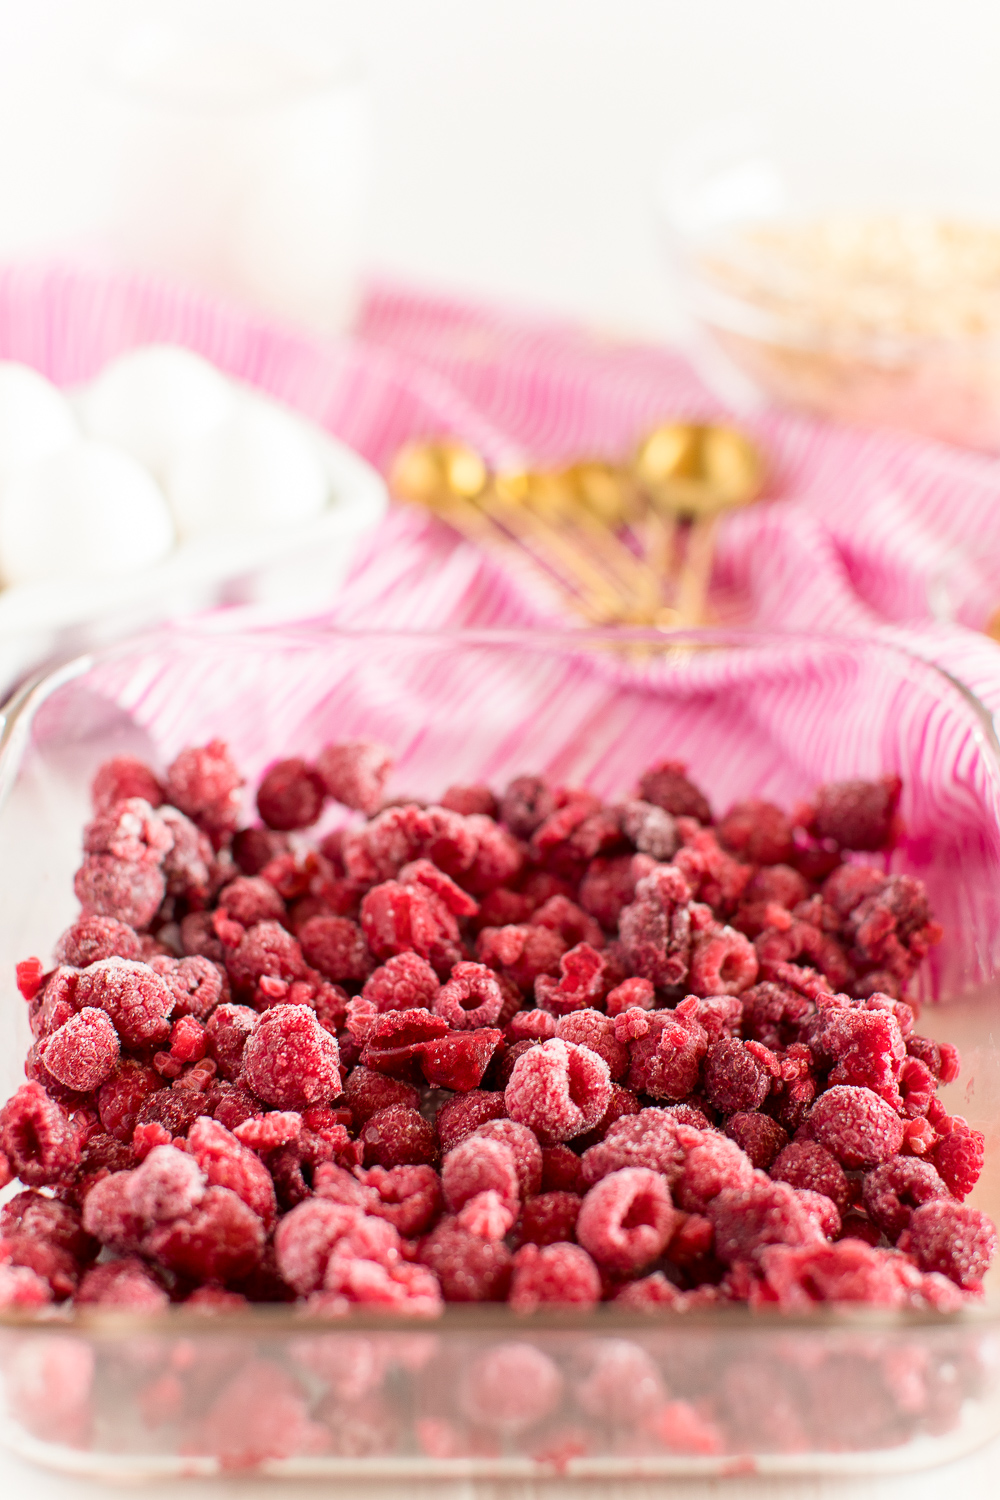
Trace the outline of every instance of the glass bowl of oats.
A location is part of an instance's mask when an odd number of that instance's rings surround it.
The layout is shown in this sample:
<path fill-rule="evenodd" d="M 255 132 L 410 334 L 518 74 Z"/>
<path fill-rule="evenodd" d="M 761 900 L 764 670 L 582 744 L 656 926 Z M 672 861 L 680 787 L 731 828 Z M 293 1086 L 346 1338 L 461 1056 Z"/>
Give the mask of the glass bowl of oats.
<path fill-rule="evenodd" d="M 693 349 L 710 381 L 739 405 L 778 403 L 850 423 L 898 428 L 986 451 L 1000 452 L 1000 196 L 990 199 L 990 176 L 976 149 L 957 156 L 950 141 L 934 152 L 899 120 L 890 135 L 841 118 L 820 128 L 795 130 L 758 119 L 728 120 L 691 137 L 674 155 L 661 185 L 661 215 L 671 265 L 689 323 Z"/>

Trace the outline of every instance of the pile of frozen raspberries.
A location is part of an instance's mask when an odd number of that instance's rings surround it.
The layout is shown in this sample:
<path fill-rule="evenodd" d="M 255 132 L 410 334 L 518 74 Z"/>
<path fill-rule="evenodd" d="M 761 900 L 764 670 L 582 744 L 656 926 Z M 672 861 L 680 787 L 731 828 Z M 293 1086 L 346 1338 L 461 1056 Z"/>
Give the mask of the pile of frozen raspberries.
<path fill-rule="evenodd" d="M 936 1089 L 958 1076 L 956 1049 L 916 1034 L 906 986 L 940 932 L 918 879 L 884 873 L 884 851 L 898 834 L 899 778 L 825 786 L 792 816 L 761 800 L 739 804 L 719 821 L 678 762 L 648 770 L 634 799 L 606 806 L 589 792 L 522 775 L 497 798 L 485 785 L 449 787 L 437 805 L 383 800 L 391 758 L 371 743 L 329 745 L 314 764 L 292 758 L 271 766 L 257 791 L 258 824 L 240 828 L 242 778 L 221 741 L 182 751 L 162 778 L 133 758 L 114 758 L 99 769 L 75 888 L 83 913 L 57 942 L 54 969 L 31 957 L 17 967 L 34 1037 L 23 1085 L 0 1112 L 0 1180 L 24 1185 L 0 1213 L 0 1304 L 27 1307 L 63 1301 L 152 1312 L 172 1302 L 218 1311 L 264 1300 L 336 1316 L 357 1304 L 426 1317 L 448 1302 L 507 1301 L 516 1312 L 610 1301 L 654 1313 L 735 1301 L 794 1310 L 833 1300 L 951 1310 L 977 1294 L 998 1240 L 989 1218 L 963 1202 L 982 1169 L 984 1137 L 942 1106 Z M 332 798 L 344 825 L 309 848 L 298 831 L 317 823 Z"/>

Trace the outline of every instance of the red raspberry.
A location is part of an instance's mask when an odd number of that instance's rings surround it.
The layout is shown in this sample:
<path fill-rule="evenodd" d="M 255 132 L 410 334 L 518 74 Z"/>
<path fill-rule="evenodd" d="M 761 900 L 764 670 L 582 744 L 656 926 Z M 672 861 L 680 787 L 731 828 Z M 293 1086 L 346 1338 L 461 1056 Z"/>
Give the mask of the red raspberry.
<path fill-rule="evenodd" d="M 599 921 L 603 928 L 612 931 L 617 928 L 622 909 L 634 899 L 637 880 L 649 872 L 650 859 L 644 856 L 641 861 L 629 855 L 608 858 L 598 857 L 591 861 L 579 888 L 579 903 L 584 910 Z"/>
<path fill-rule="evenodd" d="M 125 1206 L 148 1227 L 172 1221 L 189 1213 L 202 1202 L 206 1191 L 206 1179 L 194 1157 L 170 1145 L 161 1145 L 154 1148 L 135 1171 L 117 1175 L 115 1181 L 121 1185 Z M 86 1213 L 89 1220 L 94 1220 L 94 1231 L 103 1237 L 95 1219 L 92 1198 L 110 1193 L 105 1183 L 101 1183 L 88 1196 Z"/>
<path fill-rule="evenodd" d="M 725 1132 L 746 1154 L 755 1168 L 768 1170 L 782 1150 L 789 1144 L 788 1134 L 779 1123 L 768 1116 L 757 1112 L 745 1113 L 740 1112 L 730 1116 L 725 1125 Z"/>
<path fill-rule="evenodd" d="M 822 1245 L 825 1241 L 822 1232 L 795 1189 L 784 1182 L 770 1180 L 760 1172 L 747 1187 L 725 1188 L 707 1204 L 705 1211 L 715 1230 L 715 1254 L 726 1264 L 753 1258 L 768 1245 L 777 1244 L 796 1246 Z"/>
<path fill-rule="evenodd" d="M 91 794 L 95 812 L 99 814 L 110 810 L 120 802 L 133 798 L 141 798 L 154 808 L 158 808 L 164 800 L 163 789 L 157 777 L 146 764 L 131 756 L 119 756 L 104 762 L 99 768 L 92 783 Z"/>
<path fill-rule="evenodd" d="M 528 839 L 534 832 L 555 810 L 555 798 L 547 783 L 538 776 L 523 776 L 513 779 L 503 794 L 500 804 L 500 817 L 503 822 L 517 838 Z"/>
<path fill-rule="evenodd" d="M 773 804 L 756 798 L 734 806 L 718 826 L 717 832 L 720 843 L 731 852 L 753 864 L 769 866 L 784 863 L 792 856 L 793 848 L 791 825 L 782 810 Z"/>
<path fill-rule="evenodd" d="M 689 984 L 696 995 L 736 995 L 753 985 L 758 973 L 758 960 L 754 947 L 743 934 L 730 927 L 723 927 L 701 937 L 695 942 L 691 956 Z"/>
<path fill-rule="evenodd" d="M 600 1005 L 606 992 L 608 967 L 601 955 L 587 943 L 580 943 L 563 955 L 560 960 L 561 977 L 558 982 L 546 975 L 539 975 L 535 981 L 535 995 L 538 1006 L 557 1016 L 561 1016 Z"/>
<path fill-rule="evenodd" d="M 68 1180 L 80 1159 L 81 1143 L 62 1108 L 49 1098 L 38 1083 L 28 1082 L 14 1093 L 0 1111 L 0 1148 L 14 1174 L 27 1186 L 55 1185 Z"/>
<path fill-rule="evenodd" d="M 635 1092 L 645 1092 L 656 1098 L 679 1101 L 687 1097 L 698 1084 L 701 1064 L 707 1050 L 707 1034 L 701 1024 L 687 1016 L 668 1011 L 641 1013 L 646 1031 L 631 1044 L 631 1061 L 626 1085 Z M 625 1020 L 636 1013 L 628 1012 L 618 1022 Z"/>
<path fill-rule="evenodd" d="M 177 960 L 156 956 L 149 965 L 165 984 L 173 1000 L 171 1015 L 175 1020 L 188 1016 L 204 1022 L 218 1005 L 229 998 L 228 982 L 224 971 L 211 961 L 201 956 L 192 956 Z"/>
<path fill-rule="evenodd" d="M 76 990 L 76 1004 L 81 1007 L 98 1007 L 106 1012 L 123 1042 L 130 1046 L 145 1046 L 164 1042 L 170 1033 L 168 1019 L 173 1002 L 168 986 L 146 965 L 112 957 L 94 964 L 80 975 Z"/>
<path fill-rule="evenodd" d="M 56 945 L 54 955 L 55 963 L 83 969 L 101 960 L 116 956 L 129 960 L 138 960 L 141 956 L 141 946 L 138 936 L 130 926 L 110 917 L 92 916 L 78 921 L 64 932 Z"/>
<path fill-rule="evenodd" d="M 708 1205 L 724 1190 L 741 1191 L 752 1186 L 756 1176 L 749 1158 L 733 1141 L 712 1131 L 693 1130 L 690 1126 L 679 1125 L 678 1140 L 685 1153 L 681 1169 L 672 1185 L 675 1202 L 685 1212 L 698 1215 L 706 1214 Z"/>
<path fill-rule="evenodd" d="M 454 1218 L 445 1218 L 421 1244 L 418 1259 L 437 1275 L 446 1302 L 503 1301 L 506 1296 L 510 1277 L 511 1255 L 502 1240 L 486 1240 L 462 1228 Z"/>
<path fill-rule="evenodd" d="M 260 1154 L 264 1154 L 296 1141 L 301 1134 L 303 1126 L 302 1117 L 298 1112 L 287 1111 L 283 1112 L 276 1111 L 265 1114 L 254 1115 L 233 1128 L 233 1134 L 241 1144 Z"/>
<path fill-rule="evenodd" d="M 154 1314 L 165 1310 L 169 1304 L 168 1296 L 152 1277 L 143 1262 L 133 1255 L 125 1258 L 96 1266 L 83 1277 L 75 1298 L 76 1305 L 96 1305 L 116 1308 L 132 1312 Z"/>
<path fill-rule="evenodd" d="M 712 815 L 708 802 L 700 791 L 687 777 L 685 763 L 674 761 L 665 761 L 653 767 L 642 776 L 639 785 L 640 794 L 643 799 L 660 807 L 675 816 L 685 816 L 695 818 L 702 824 L 712 823 Z"/>
<path fill-rule="evenodd" d="M 931 1163 L 917 1158 L 898 1156 L 891 1159 L 864 1175 L 862 1202 L 869 1217 L 894 1243 L 909 1223 L 914 1209 L 929 1201 L 949 1198 L 948 1189 Z"/>
<path fill-rule="evenodd" d="M 611 1018 L 594 1009 L 580 1009 L 561 1017 L 556 1024 L 555 1034 L 564 1041 L 583 1046 L 602 1057 L 608 1066 L 610 1077 L 614 1080 L 620 1079 L 628 1069 L 629 1061 L 628 1048 L 616 1039 L 614 1023 Z"/>
<path fill-rule="evenodd" d="M 417 1090 L 410 1084 L 362 1066 L 357 1066 L 349 1074 L 345 1088 L 345 1103 L 350 1109 L 355 1125 L 362 1125 L 378 1111 L 395 1104 L 403 1104 L 415 1109 L 419 1101 Z"/>
<path fill-rule="evenodd" d="M 638 1280 L 628 1282 L 612 1299 L 615 1305 L 633 1311 L 647 1313 L 659 1312 L 666 1308 L 679 1309 L 687 1306 L 687 1299 L 673 1283 L 669 1282 L 662 1272 L 655 1272 Z"/>
<path fill-rule="evenodd" d="M 373 1002 L 378 1012 L 419 1008 L 432 1009 L 440 987 L 438 979 L 431 965 L 417 954 L 409 951 L 391 957 L 367 977 L 362 993 L 364 998 Z"/>
<path fill-rule="evenodd" d="M 569 1139 L 590 1129 L 600 1119 L 610 1099 L 611 1081 L 606 1061 L 588 1049 L 556 1038 L 532 1049 L 517 1060 L 505 1092 L 508 1116 L 532 1129 L 539 1138 L 549 1142 Z"/>
<path fill-rule="evenodd" d="M 167 800 L 215 838 L 231 833 L 236 827 L 240 809 L 239 789 L 244 783 L 229 754 L 227 746 L 220 740 L 213 740 L 203 747 L 184 749 L 168 769 L 166 783 Z"/>
<path fill-rule="evenodd" d="M 198 1090 L 172 1087 L 161 1089 L 147 1098 L 140 1108 L 137 1123 L 141 1125 L 158 1122 L 167 1129 L 172 1138 L 186 1135 L 192 1123 L 205 1109 L 205 1096 Z"/>
<path fill-rule="evenodd" d="M 299 943 L 276 921 L 264 921 L 256 924 L 244 933 L 237 946 L 226 954 L 226 965 L 229 977 L 235 987 L 245 992 L 254 989 L 264 975 L 289 981 L 306 977 L 307 967 Z"/>
<path fill-rule="evenodd" d="M 262 921 L 284 921 L 286 915 L 284 902 L 274 886 L 259 876 L 248 877 L 244 875 L 236 878 L 223 887 L 218 896 L 218 905 L 225 910 L 230 918 L 245 928 L 250 928 Z"/>
<path fill-rule="evenodd" d="M 436 1277 L 422 1266 L 400 1262 L 385 1266 L 364 1258 L 341 1258 L 335 1255 L 331 1258 L 325 1282 L 327 1293 L 346 1297 L 349 1303 L 383 1308 L 405 1316 L 438 1317 L 442 1310 L 442 1300 Z"/>
<path fill-rule="evenodd" d="M 593 1307 L 601 1298 L 601 1279 L 597 1267 L 588 1253 L 577 1245 L 570 1243 L 548 1242 L 542 1246 L 530 1241 L 522 1245 L 514 1255 L 508 1303 L 516 1313 L 529 1313 L 544 1305 Z"/>
<path fill-rule="evenodd" d="M 759 1043 L 745 1044 L 731 1037 L 716 1042 L 708 1048 L 704 1064 L 703 1082 L 706 1094 L 711 1104 L 724 1114 L 758 1109 L 769 1093 L 773 1075 L 752 1050 L 753 1046 L 760 1047 Z"/>
<path fill-rule="evenodd" d="M 441 871 L 429 859 L 418 859 L 403 866 L 397 874 L 400 884 L 420 887 L 438 900 L 446 911 L 454 917 L 475 917 L 479 910 L 478 902 L 453 880 Z M 456 929 L 449 923 L 450 935 L 455 936 Z"/>
<path fill-rule="evenodd" d="M 526 924 L 534 909 L 533 903 L 521 893 L 500 887 L 485 895 L 479 905 L 479 912 L 471 925 L 476 933 L 487 927 Z"/>
<path fill-rule="evenodd" d="M 445 1101 L 436 1116 L 436 1127 L 442 1150 L 447 1153 L 469 1136 L 481 1125 L 491 1120 L 506 1118 L 506 1106 L 503 1093 L 483 1091 L 475 1089 Z"/>
<path fill-rule="evenodd" d="M 335 916 L 315 916 L 299 929 L 298 938 L 305 960 L 328 979 L 337 982 L 362 982 L 371 974 L 374 964 L 360 927 L 348 918 Z"/>
<path fill-rule="evenodd" d="M 437 1159 L 437 1141 L 433 1126 L 414 1109 L 405 1104 L 393 1104 L 374 1113 L 363 1127 L 359 1139 L 363 1145 L 366 1165 L 376 1164 L 386 1168 L 415 1164 L 427 1164 Z"/>
<path fill-rule="evenodd" d="M 206 1040 L 208 1053 L 216 1062 L 222 1077 L 234 1080 L 239 1077 L 245 1045 L 257 1021 L 257 1014 L 247 1006 L 223 1004 L 214 1009 L 206 1023 Z"/>
<path fill-rule="evenodd" d="M 234 836 L 232 846 L 232 855 L 241 872 L 247 877 L 256 877 L 271 861 L 288 852 L 289 844 L 287 836 L 265 828 L 252 827 L 239 830 Z"/>
<path fill-rule="evenodd" d="M 202 1281 L 228 1282 L 248 1275 L 260 1261 L 264 1250 L 265 1232 L 263 1223 L 234 1192 L 224 1187 L 213 1186 L 208 1188 L 199 1204 L 188 1213 L 153 1229 L 143 1241 L 143 1253 L 169 1270 Z"/>
<path fill-rule="evenodd" d="M 242 1059 L 242 1077 L 258 1097 L 280 1109 L 299 1109 L 306 1105 L 324 1103 L 339 1096 L 342 1090 L 337 1041 L 320 1027 L 312 1011 L 304 1005 L 279 1005 L 260 1016 L 245 1044 Z"/>
<path fill-rule="evenodd" d="M 870 1168 L 897 1154 L 903 1140 L 903 1123 L 891 1108 L 868 1088 L 839 1085 L 828 1090 L 815 1101 L 806 1119 L 807 1137 L 826 1147 L 846 1169 Z"/>
<path fill-rule="evenodd" d="M 589 1147 L 582 1158 L 582 1177 L 587 1184 L 595 1183 L 611 1173 L 625 1167 L 644 1167 L 660 1172 L 672 1180 L 678 1175 L 685 1151 L 678 1138 L 678 1120 L 668 1110 L 647 1107 L 635 1115 L 623 1117 L 611 1125 L 603 1141 Z"/>
<path fill-rule="evenodd" d="M 819 1302 L 858 1302 L 876 1306 L 900 1307 L 905 1302 L 905 1290 L 891 1258 L 858 1240 L 848 1239 L 833 1245 L 794 1247 L 774 1244 L 760 1252 L 760 1260 L 767 1286 L 780 1307 L 787 1311 L 807 1311 Z"/>
<path fill-rule="evenodd" d="M 367 1024 L 368 1037 L 361 1055 L 361 1061 L 365 1066 L 391 1075 L 412 1079 L 416 1077 L 415 1067 L 432 1041 L 447 1036 L 448 1026 L 446 1020 L 419 1009 L 405 1011 L 390 1011 L 380 1015 L 374 1015 Z"/>
<path fill-rule="evenodd" d="M 587 1185 L 584 1180 L 581 1168 L 581 1159 L 568 1145 L 556 1144 L 555 1146 L 542 1148 L 543 1169 L 541 1186 L 544 1192 L 556 1191 L 561 1192 L 565 1191 L 581 1194 L 585 1191 Z"/>
<path fill-rule="evenodd" d="M 573 1241 L 582 1198 L 576 1192 L 555 1190 L 542 1193 L 526 1199 L 518 1226 L 518 1240 L 520 1244 L 534 1244 L 540 1246 Z"/>
<path fill-rule="evenodd" d="M 106 854 L 87 855 L 74 880 L 74 891 L 83 908 L 84 917 L 95 915 L 114 918 L 138 930 L 149 927 L 164 898 L 166 883 L 161 869 L 157 865 L 122 861 Z"/>
<path fill-rule="evenodd" d="M 40 1044 L 40 1053 L 46 1068 L 58 1081 L 68 1088 L 88 1092 L 98 1087 L 113 1071 L 120 1052 L 118 1036 L 105 1011 L 86 1006 Z"/>
<path fill-rule="evenodd" d="M 619 933 L 627 963 L 641 976 L 661 988 L 682 983 L 687 974 L 691 935 L 689 900 L 690 889 L 682 874 L 672 864 L 658 867 L 637 882 L 634 902 L 622 910 L 619 922 Z"/>
<path fill-rule="evenodd" d="M 106 1132 L 117 1140 L 124 1142 L 130 1141 L 142 1106 L 150 1095 L 163 1088 L 163 1081 L 153 1069 L 131 1059 L 124 1059 L 114 1074 L 101 1086 L 98 1096 L 98 1107 L 100 1118 Z"/>
<path fill-rule="evenodd" d="M 113 1173 L 98 1180 L 87 1192 L 83 1204 L 83 1225 L 86 1231 L 106 1247 L 119 1253 L 128 1254 L 138 1251 L 148 1226 L 143 1205 L 133 1202 L 132 1189 L 136 1173 L 132 1169 Z M 194 1199 L 199 1201 L 204 1192 L 204 1183 L 195 1163 L 191 1162 L 194 1179 L 192 1187 Z M 168 1145 L 158 1148 L 172 1153 L 173 1148 Z M 177 1157 L 183 1157 L 183 1153 L 176 1152 Z"/>
<path fill-rule="evenodd" d="M 497 1029 L 485 1028 L 469 1032 L 448 1035 L 427 1043 L 422 1047 L 421 1066 L 425 1079 L 434 1087 L 451 1089 L 457 1092 L 466 1092 L 479 1086 L 494 1055 L 503 1042 L 503 1033 Z"/>
<path fill-rule="evenodd" d="M 511 1119 L 499 1118 L 486 1121 L 476 1127 L 473 1138 L 484 1139 L 504 1145 L 512 1154 L 516 1168 L 519 1194 L 522 1200 L 539 1192 L 541 1186 L 543 1167 L 542 1152 L 533 1131 Z"/>
<path fill-rule="evenodd" d="M 279 1220 L 274 1239 L 277 1267 L 284 1281 L 301 1296 L 321 1288 L 330 1256 L 337 1242 L 346 1236 L 362 1219 L 361 1210 L 314 1197 L 300 1204 Z"/>
<path fill-rule="evenodd" d="M 606 1009 L 608 1017 L 614 1017 L 634 1008 L 651 1011 L 655 1002 L 655 988 L 649 980 L 640 978 L 631 978 L 624 981 L 609 992 L 606 1002 Z"/>
<path fill-rule="evenodd" d="M 984 1213 L 969 1206 L 944 1200 L 930 1201 L 915 1208 L 907 1228 L 900 1237 L 899 1248 L 912 1255 L 923 1272 L 940 1272 L 965 1290 L 978 1288 L 997 1250 L 997 1232 L 991 1221 Z"/>
<path fill-rule="evenodd" d="M 233 1134 L 214 1119 L 200 1117 L 188 1133 L 188 1148 L 210 1185 L 229 1188 L 269 1227 L 274 1221 L 277 1211 L 273 1182 L 267 1170 L 256 1155 Z"/>
<path fill-rule="evenodd" d="M 611 1086 L 611 1094 L 608 1106 L 600 1119 L 590 1132 L 578 1139 L 578 1146 L 584 1149 L 597 1142 L 603 1140 L 611 1126 L 619 1119 L 637 1114 L 640 1110 L 640 1105 L 636 1095 L 619 1084 L 613 1082 Z"/>
<path fill-rule="evenodd" d="M 201 911 L 187 913 L 181 920 L 180 925 L 181 948 L 184 954 L 190 956 L 203 956 L 218 964 L 225 964 L 226 950 L 216 933 L 215 929 L 220 914 Z"/>
<path fill-rule="evenodd" d="M 783 1149 L 770 1167 L 770 1174 L 773 1180 L 782 1180 L 799 1189 L 821 1193 L 832 1201 L 843 1216 L 851 1197 L 849 1182 L 838 1160 L 826 1148 L 808 1140 L 792 1142 Z"/>
<path fill-rule="evenodd" d="M 110 810 L 97 816 L 84 830 L 83 842 L 84 854 L 92 856 L 109 856 L 123 863 L 160 864 L 172 846 L 173 838 L 162 816 L 141 798 L 134 798 L 117 804 Z"/>
<path fill-rule="evenodd" d="M 844 849 L 872 851 L 886 847 L 891 841 L 902 785 L 899 776 L 888 775 L 875 782 L 853 781 L 826 785 L 820 788 L 815 801 L 814 822 L 815 830 L 820 837 L 832 839 Z"/>
<path fill-rule="evenodd" d="M 535 910 L 529 922 L 530 926 L 546 928 L 558 934 L 569 947 L 578 951 L 582 948 L 598 949 L 604 946 L 604 936 L 599 924 L 579 906 L 563 895 L 552 896 Z"/>
<path fill-rule="evenodd" d="M 508 1146 L 501 1142 L 472 1135 L 446 1155 L 442 1165 L 441 1182 L 446 1205 L 451 1212 L 457 1214 L 472 1200 L 482 1194 L 495 1193 L 506 1212 L 506 1229 L 515 1221 L 519 1205 L 519 1183 L 513 1154 Z"/>
<path fill-rule="evenodd" d="M 488 786 L 481 784 L 468 786 L 456 785 L 448 787 L 440 800 L 440 806 L 464 816 L 475 814 L 496 818 L 498 813 L 498 801 Z"/>
<path fill-rule="evenodd" d="M 984 1163 L 985 1139 L 982 1133 L 970 1128 L 962 1116 L 946 1117 L 936 1126 L 941 1138 L 930 1152 L 930 1159 L 952 1194 L 961 1200 L 972 1190 L 979 1178 Z"/>
<path fill-rule="evenodd" d="M 174 808 L 164 807 L 160 814 L 173 840 L 172 846 L 164 857 L 162 867 L 167 886 L 167 894 L 185 901 L 196 907 L 202 907 L 209 899 L 214 878 L 213 849 L 209 839 L 195 824 Z"/>
<path fill-rule="evenodd" d="M 743 1009 L 743 1029 L 745 1035 L 773 1049 L 780 1049 L 798 1038 L 801 1023 L 816 1010 L 812 1001 L 779 984 L 764 982 L 744 991 L 740 997 Z"/>
<path fill-rule="evenodd" d="M 83 1262 L 93 1258 L 98 1248 L 94 1240 L 83 1228 L 79 1212 L 68 1203 L 56 1198 L 49 1198 L 34 1190 L 24 1190 L 8 1200 L 0 1209 L 0 1236 L 36 1239 L 66 1252 L 74 1261 Z"/>
<path fill-rule="evenodd" d="M 906 1055 L 905 1044 L 898 1024 L 892 1015 L 884 1011 L 827 1009 L 812 1036 L 812 1044 L 822 1055 L 837 1060 L 829 1079 L 830 1085 L 851 1084 L 869 1088 L 895 1108 L 901 1103 L 898 1082 L 902 1062 Z"/>
<path fill-rule="evenodd" d="M 369 816 L 375 812 L 381 802 L 385 785 L 392 768 L 393 761 L 390 752 L 381 746 L 370 742 L 349 742 L 325 747 L 318 756 L 316 767 L 328 794 L 343 805 L 360 811 Z"/>
<path fill-rule="evenodd" d="M 638 852 L 645 854 L 657 861 L 668 861 L 678 848 L 679 840 L 676 824 L 671 814 L 655 804 L 636 799 L 624 803 L 618 810 L 622 832 Z"/>
<path fill-rule="evenodd" d="M 257 795 L 257 809 L 262 820 L 269 828 L 282 831 L 309 827 L 317 821 L 322 811 L 327 791 L 324 780 L 317 770 L 301 759 L 291 758 L 276 763 L 267 771 L 260 784 Z"/>
<path fill-rule="evenodd" d="M 536 1009 L 519 1011 L 511 1019 L 506 1029 L 507 1039 L 512 1043 L 523 1041 L 545 1041 L 556 1035 L 557 1022 L 555 1017 L 546 1011 Z"/>
<path fill-rule="evenodd" d="M 395 881 L 387 881 L 368 891 L 361 904 L 361 926 L 370 949 L 377 959 L 383 961 L 397 954 L 410 950 L 429 960 L 438 971 L 449 968 L 461 955 L 442 920 L 441 911 L 432 894 L 418 886 L 407 886 Z"/>
<path fill-rule="evenodd" d="M 454 1030 L 469 1030 L 492 1026 L 499 1018 L 503 1005 L 503 996 L 494 974 L 482 964 L 462 962 L 455 965 L 447 982 L 440 990 L 433 1003 L 433 1013 L 444 1018 Z"/>
<path fill-rule="evenodd" d="M 193 1017 L 187 1016 L 175 1021 L 170 1031 L 170 1059 L 182 1064 L 201 1061 L 205 1056 L 207 1048 L 206 1033 L 204 1026 Z"/>
<path fill-rule="evenodd" d="M 59 1301 L 75 1293 L 78 1277 L 78 1268 L 72 1257 L 57 1247 L 26 1236 L 11 1235 L 0 1240 L 0 1273 L 7 1272 L 14 1268 L 29 1270 L 47 1285 L 51 1297 Z M 3 1305 L 3 1283 L 0 1279 L 0 1305 Z M 20 1305 L 29 1305 L 22 1300 Z"/>
<path fill-rule="evenodd" d="M 354 1176 L 332 1163 L 324 1163 L 318 1167 L 315 1176 L 315 1190 L 318 1196 L 350 1206 L 362 1207 L 366 1213 L 385 1219 L 402 1235 L 413 1236 L 424 1232 L 438 1215 L 441 1205 L 441 1184 L 437 1172 L 429 1165 L 403 1165 L 388 1169 L 376 1166 L 366 1171 L 357 1168 Z"/>
<path fill-rule="evenodd" d="M 640 1269 L 662 1253 L 672 1234 L 676 1219 L 668 1187 L 663 1177 L 647 1168 L 629 1167 L 612 1172 L 593 1186 L 583 1199 L 576 1227 L 577 1239 L 597 1264 L 607 1271 L 628 1274 Z"/>
<path fill-rule="evenodd" d="M 713 831 L 699 828 L 687 819 L 680 819 L 677 825 L 683 844 L 672 863 L 682 873 L 692 892 L 702 902 L 719 912 L 733 913 L 739 905 L 751 878 L 751 867 L 741 863 L 722 849 Z"/>
<path fill-rule="evenodd" d="M 476 945 L 477 958 L 489 967 L 498 970 L 524 992 L 530 994 L 539 975 L 546 974 L 554 977 L 567 946 L 559 934 L 546 927 L 516 925 L 499 928 L 484 928 L 479 934 Z"/>

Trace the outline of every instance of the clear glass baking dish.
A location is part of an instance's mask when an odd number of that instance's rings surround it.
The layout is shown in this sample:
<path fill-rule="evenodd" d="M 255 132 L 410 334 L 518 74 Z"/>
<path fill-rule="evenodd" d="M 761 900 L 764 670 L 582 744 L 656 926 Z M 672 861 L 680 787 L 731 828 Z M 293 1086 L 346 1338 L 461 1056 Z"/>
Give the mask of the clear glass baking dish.
<path fill-rule="evenodd" d="M 529 768 L 609 794 L 625 792 L 654 758 L 685 759 L 718 808 L 753 793 L 791 804 L 821 781 L 896 770 L 904 779 L 904 834 L 890 867 L 924 877 L 947 936 L 925 978 L 922 1029 L 961 1044 L 965 1069 L 944 1099 L 988 1134 L 987 1169 L 972 1201 L 996 1216 L 1000 1201 L 1000 1066 L 992 1037 L 1000 962 L 1000 755 L 991 718 L 960 683 L 894 646 L 870 641 L 651 632 L 344 634 L 317 627 L 245 632 L 223 623 L 179 627 L 72 662 L 22 690 L 6 707 L 0 739 L 0 1049 L 3 1098 L 18 1086 L 28 1035 L 26 1008 L 12 981 L 15 960 L 48 952 L 76 909 L 71 887 L 93 769 L 110 754 L 133 752 L 162 765 L 184 745 L 224 735 L 251 780 L 279 753 L 314 754 L 327 739 L 372 735 L 398 755 L 392 792 L 431 797 L 448 783 L 483 778 L 497 786 Z M 366 1317 L 324 1322 L 265 1305 L 237 1315 L 0 1315 L 0 1438 L 20 1454 L 72 1474 L 121 1479 L 242 1472 L 341 1479 L 539 1478 L 555 1475 L 617 1479 L 738 1473 L 862 1473 L 920 1468 L 962 1454 L 1000 1432 L 1000 1301 L 993 1294 L 963 1314 L 926 1316 L 843 1307 L 802 1318 L 731 1311 L 646 1318 L 601 1308 L 584 1316 L 517 1317 L 502 1307 L 452 1307 L 434 1324 Z"/>

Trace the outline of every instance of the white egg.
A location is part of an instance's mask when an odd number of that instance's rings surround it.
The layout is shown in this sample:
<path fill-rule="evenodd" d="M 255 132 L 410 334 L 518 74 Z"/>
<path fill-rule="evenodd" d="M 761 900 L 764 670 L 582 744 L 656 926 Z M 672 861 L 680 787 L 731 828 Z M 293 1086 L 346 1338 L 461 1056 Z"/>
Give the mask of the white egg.
<path fill-rule="evenodd" d="M 226 422 L 179 454 L 167 472 L 166 492 L 180 536 L 189 538 L 226 531 L 260 530 L 310 520 L 326 507 L 329 486 L 319 454 L 298 421 L 278 410 L 245 401 Z"/>
<path fill-rule="evenodd" d="M 17 363 L 0 361 L 0 484 L 5 483 L 21 470 L 68 445 L 79 437 L 79 428 L 71 407 L 59 390 L 33 368 Z"/>
<path fill-rule="evenodd" d="M 82 439 L 20 474 L 4 491 L 0 503 L 0 572 L 8 584 L 30 583 L 53 578 L 109 577 L 147 566 L 163 557 L 173 547 L 174 535 L 169 509 L 158 485 L 134 459 L 110 446 Z"/>
<path fill-rule="evenodd" d="M 80 399 L 81 420 L 89 436 L 122 447 L 161 480 L 173 458 L 185 445 L 198 440 L 233 413 L 237 399 L 228 381 L 206 360 L 186 349 L 165 345 L 150 345 L 124 355 L 109 364 Z"/>

